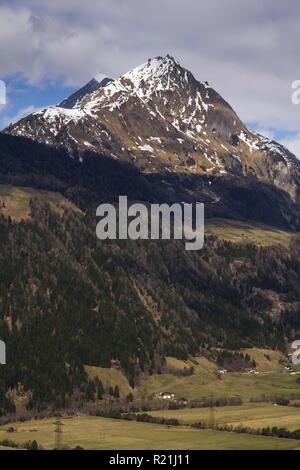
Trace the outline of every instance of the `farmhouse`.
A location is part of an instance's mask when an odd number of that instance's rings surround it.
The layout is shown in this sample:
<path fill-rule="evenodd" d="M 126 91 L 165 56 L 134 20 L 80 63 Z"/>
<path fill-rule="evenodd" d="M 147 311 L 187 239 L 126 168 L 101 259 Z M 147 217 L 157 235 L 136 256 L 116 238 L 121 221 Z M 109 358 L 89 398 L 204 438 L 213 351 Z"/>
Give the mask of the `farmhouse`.
<path fill-rule="evenodd" d="M 245 372 L 245 374 L 251 374 L 249 375 L 253 374 L 257 375 L 260 373 L 254 369 L 246 369 Z"/>
<path fill-rule="evenodd" d="M 160 392 L 156 394 L 156 397 L 162 399 L 173 399 L 175 398 L 175 394 L 171 392 Z"/>

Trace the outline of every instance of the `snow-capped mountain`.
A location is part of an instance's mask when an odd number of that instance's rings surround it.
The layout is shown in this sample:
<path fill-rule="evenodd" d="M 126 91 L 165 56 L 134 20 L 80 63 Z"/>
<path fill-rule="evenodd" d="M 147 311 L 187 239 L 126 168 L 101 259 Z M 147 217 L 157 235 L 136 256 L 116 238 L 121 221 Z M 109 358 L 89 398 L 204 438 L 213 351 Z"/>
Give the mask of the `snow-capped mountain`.
<path fill-rule="evenodd" d="M 227 102 L 206 82 L 198 82 L 192 74 L 168 55 L 164 57 L 157 57 L 148 61 L 117 79 L 97 88 L 88 94 L 82 92 L 57 106 L 47 108 L 31 115 L 8 127 L 4 132 L 19 136 L 24 136 L 47 144 L 66 147 L 72 155 L 79 154 L 84 158 L 84 152 L 88 150 L 133 163 L 146 173 L 169 172 L 190 174 L 251 176 L 288 192 L 294 202 L 298 201 L 300 162 L 285 147 L 247 129 Z M 90 90 L 96 85 L 91 81 Z"/>
<path fill-rule="evenodd" d="M 68 109 L 76 108 L 80 107 L 81 100 L 87 95 L 88 95 L 107 85 L 109 83 L 113 81 L 112 79 L 105 77 L 99 81 L 95 77 L 91 80 L 85 85 L 78 90 L 73 93 L 62 101 L 56 106 Z"/>

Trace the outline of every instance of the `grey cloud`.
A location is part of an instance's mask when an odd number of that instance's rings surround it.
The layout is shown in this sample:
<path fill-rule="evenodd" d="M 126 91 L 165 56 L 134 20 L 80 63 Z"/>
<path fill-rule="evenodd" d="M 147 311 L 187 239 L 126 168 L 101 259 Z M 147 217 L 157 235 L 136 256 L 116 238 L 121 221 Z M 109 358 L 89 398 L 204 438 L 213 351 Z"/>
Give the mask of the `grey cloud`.
<path fill-rule="evenodd" d="M 0 66 L 0 75 L 21 72 L 33 84 L 46 78 L 64 77 L 68 84 L 79 85 L 101 72 L 115 77 L 153 56 L 171 53 L 200 80 L 208 80 L 233 106 L 245 122 L 257 121 L 261 127 L 283 128 L 297 131 L 299 127 L 300 107 L 291 104 L 291 82 L 300 78 L 298 58 L 300 3 L 296 0 L 264 0 L 253 2 L 246 0 L 213 0 L 209 2 L 200 0 L 84 0 L 43 1 L 39 0 L 3 1 L 0 5 L 0 39 L 2 58 Z"/>

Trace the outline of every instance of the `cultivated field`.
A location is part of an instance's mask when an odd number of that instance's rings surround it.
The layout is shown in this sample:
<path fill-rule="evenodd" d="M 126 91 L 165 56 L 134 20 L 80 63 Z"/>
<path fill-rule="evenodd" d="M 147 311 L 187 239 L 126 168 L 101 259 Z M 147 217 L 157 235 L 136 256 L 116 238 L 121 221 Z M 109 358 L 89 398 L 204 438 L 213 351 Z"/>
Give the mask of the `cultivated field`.
<path fill-rule="evenodd" d="M 205 450 L 240 450 L 244 449 L 255 450 L 281 450 L 296 449 L 297 441 L 286 439 L 278 439 L 269 437 L 246 435 L 206 430 L 197 430 L 186 427 L 175 427 L 169 428 L 165 426 L 93 417 L 84 417 L 63 419 L 63 444 L 72 448 L 79 445 L 85 449 L 107 450 L 134 450 L 169 449 L 190 450 L 194 449 Z M 7 433 L 8 426 L 0 427 L 0 440 L 8 438 L 16 442 L 21 443 L 34 439 L 46 449 L 52 449 L 54 445 L 54 419 L 49 419 L 16 424 L 17 432 Z M 35 429 L 37 432 L 26 432 L 30 429 Z"/>
<path fill-rule="evenodd" d="M 216 425 L 222 425 L 227 424 L 236 427 L 241 425 L 255 429 L 259 429 L 267 427 L 284 427 L 292 431 L 300 428 L 300 408 L 284 406 L 275 406 L 270 403 L 255 403 L 238 406 L 218 407 L 214 407 L 214 419 Z M 202 422 L 208 424 L 210 421 L 210 408 L 198 408 L 196 409 L 168 410 L 154 411 L 148 412 L 153 416 L 158 416 L 166 418 L 177 418 L 182 424 L 190 424 L 198 422 Z"/>

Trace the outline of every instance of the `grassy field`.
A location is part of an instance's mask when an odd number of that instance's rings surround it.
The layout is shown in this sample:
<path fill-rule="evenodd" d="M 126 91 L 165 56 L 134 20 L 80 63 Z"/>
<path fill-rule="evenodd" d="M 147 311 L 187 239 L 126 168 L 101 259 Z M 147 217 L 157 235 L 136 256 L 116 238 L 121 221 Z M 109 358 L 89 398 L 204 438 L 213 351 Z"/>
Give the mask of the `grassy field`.
<path fill-rule="evenodd" d="M 190 400 L 205 397 L 210 397 L 212 393 L 214 398 L 229 397 L 240 397 L 246 401 L 262 395 L 283 395 L 300 393 L 300 386 L 296 382 L 295 376 L 290 376 L 283 372 L 278 373 L 271 373 L 264 375 L 254 376 L 235 374 L 228 374 L 217 380 L 208 381 L 199 375 L 195 375 L 188 377 L 178 378 L 173 375 L 166 374 L 160 375 L 154 375 L 142 381 L 136 392 L 137 396 L 147 393 L 149 394 L 161 391 L 163 392 L 168 391 L 174 393 L 179 398 L 183 397 Z"/>
<path fill-rule="evenodd" d="M 142 379 L 140 384 L 135 391 L 136 396 L 144 396 L 148 394 L 167 391 L 175 393 L 177 398 L 183 397 L 187 399 L 196 399 L 204 397 L 210 397 L 212 393 L 215 398 L 239 396 L 245 401 L 263 395 L 283 395 L 300 393 L 300 385 L 296 383 L 296 376 L 292 376 L 287 373 L 279 362 L 283 357 L 280 352 L 257 349 L 247 349 L 242 352 L 247 353 L 256 361 L 259 375 L 250 375 L 239 373 L 229 373 L 218 379 L 216 375 L 217 366 L 203 357 L 199 358 L 194 358 L 189 361 L 179 361 L 173 358 L 167 358 L 167 366 L 174 368 L 194 367 L 194 375 L 186 377 L 180 377 L 170 374 L 156 374 Z"/>
<path fill-rule="evenodd" d="M 0 210 L 0 214 L 9 216 L 18 221 L 29 217 L 30 213 L 29 203 L 31 198 L 36 198 L 43 203 L 49 203 L 52 209 L 61 214 L 65 208 L 69 208 L 75 211 L 80 211 L 77 207 L 65 198 L 59 193 L 40 190 L 24 187 L 18 187 L 7 185 L 0 185 L 0 200 L 1 206 L 4 205 Z"/>
<path fill-rule="evenodd" d="M 278 371 L 282 371 L 282 366 L 279 361 L 285 359 L 281 352 L 277 351 L 263 349 L 251 348 L 253 349 L 243 349 L 240 351 L 244 354 L 248 354 L 256 363 L 256 370 L 263 372 Z"/>
<path fill-rule="evenodd" d="M 121 370 L 114 368 L 104 368 L 92 366 L 85 366 L 85 369 L 89 377 L 89 378 L 93 379 L 97 377 L 102 381 L 104 387 L 108 387 L 118 385 L 120 392 L 120 396 L 123 397 L 127 395 L 133 391 L 129 384 L 127 379 Z"/>
<path fill-rule="evenodd" d="M 244 354 L 248 354 L 251 358 L 255 360 L 256 364 L 256 369 L 263 372 L 272 371 L 277 371 L 282 370 L 282 365 L 279 363 L 285 358 L 281 352 L 267 349 L 249 348 L 247 349 L 243 349 L 239 350 Z M 214 372 L 217 368 L 217 366 L 203 357 L 194 357 L 187 361 L 179 360 L 175 358 L 171 357 L 166 357 L 167 367 L 171 367 L 175 369 L 182 370 L 185 368 L 193 366 L 195 370 L 202 373 L 204 370 Z"/>
<path fill-rule="evenodd" d="M 3 451 L 1 450 L 5 451 L 12 450 L 16 450 L 14 448 L 8 447 L 0 446 L 0 451 Z"/>
<path fill-rule="evenodd" d="M 86 366 L 85 368 L 90 378 L 98 376 L 106 387 L 119 385 L 122 398 L 132 391 L 136 398 L 145 398 L 154 393 L 167 391 L 175 393 L 177 398 L 183 397 L 189 400 L 210 397 L 212 393 L 214 398 L 231 397 L 241 397 L 244 401 L 264 395 L 283 395 L 300 393 L 300 384 L 296 383 L 297 376 L 292 376 L 287 373 L 279 361 L 284 358 L 280 352 L 254 348 L 241 351 L 249 354 L 256 362 L 259 375 L 249 375 L 241 373 L 228 373 L 220 378 L 216 376 L 217 365 L 203 357 L 195 357 L 185 361 L 170 357 L 166 357 L 166 364 L 169 369 L 181 370 L 193 366 L 195 374 L 185 377 L 179 377 L 171 373 L 156 374 L 142 377 L 136 389 L 131 388 L 125 375 L 117 368 L 105 368 Z"/>
<path fill-rule="evenodd" d="M 300 408 L 281 406 L 275 406 L 270 403 L 255 403 L 238 406 L 214 408 L 214 412 L 215 424 L 220 425 L 226 424 L 236 426 L 242 425 L 250 428 L 257 429 L 270 426 L 284 427 L 292 431 L 300 428 Z M 183 424 L 192 424 L 198 422 L 203 422 L 208 424 L 210 419 L 210 408 L 198 408 L 196 409 L 168 410 L 156 411 L 151 412 L 151 415 L 167 418 L 177 418 Z"/>
<path fill-rule="evenodd" d="M 207 430 L 196 430 L 185 427 L 176 427 L 168 428 L 164 426 L 151 424 L 132 422 L 94 417 L 87 417 L 83 416 L 78 418 L 63 419 L 63 444 L 73 448 L 78 445 L 86 449 L 130 450 L 173 449 L 190 450 L 195 449 L 206 450 L 217 450 L 226 449 L 236 450 L 245 449 L 254 450 L 258 449 L 267 450 L 281 450 L 296 449 L 297 441 L 258 436 L 244 435 Z M 34 439 L 46 449 L 52 449 L 54 445 L 54 419 L 42 420 L 16 424 L 17 433 L 6 433 L 7 426 L 0 427 L 0 439 L 9 438 L 18 443 L 22 443 Z M 32 433 L 26 432 L 30 429 L 36 429 L 37 432 Z"/>
<path fill-rule="evenodd" d="M 214 218 L 205 220 L 206 232 L 212 232 L 222 239 L 228 241 L 240 243 L 254 243 L 261 246 L 265 246 L 279 244 L 286 246 L 288 246 L 292 238 L 298 236 L 299 238 L 299 234 L 283 230 L 254 222 L 237 221 L 229 219 Z"/>

